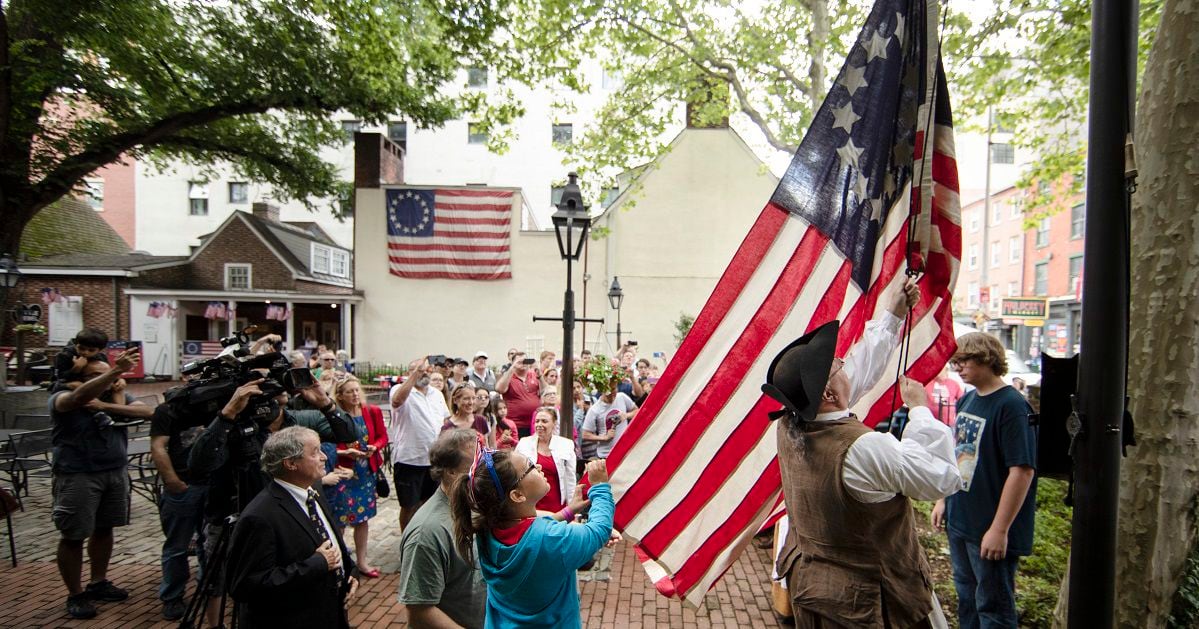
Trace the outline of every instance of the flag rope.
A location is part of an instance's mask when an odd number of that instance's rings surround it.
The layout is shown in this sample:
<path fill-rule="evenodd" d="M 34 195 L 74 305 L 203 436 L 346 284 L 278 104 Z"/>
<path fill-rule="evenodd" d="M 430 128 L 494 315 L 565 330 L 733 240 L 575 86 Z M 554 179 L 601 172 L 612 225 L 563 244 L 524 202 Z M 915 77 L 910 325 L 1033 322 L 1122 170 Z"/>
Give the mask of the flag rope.
<path fill-rule="evenodd" d="M 937 49 L 938 71 L 933 73 L 933 83 L 930 90 L 932 95 L 929 104 L 924 127 L 924 142 L 921 148 L 925 151 L 931 146 L 935 152 L 935 144 L 931 144 L 932 121 L 936 105 L 937 89 L 939 81 L 943 80 L 943 72 L 940 68 L 944 34 L 947 13 L 943 13 L 939 32 Z M 907 372 L 910 358 L 912 323 L 912 308 L 908 308 L 905 318 L 904 330 L 901 335 L 900 356 L 896 366 L 895 386 L 892 388 L 891 417 L 893 419 L 900 388 L 900 377 Z M 915 212 L 910 213 L 906 241 L 905 275 L 910 278 L 916 278 L 917 283 L 924 270 L 924 260 L 922 255 L 917 258 L 917 265 L 913 265 L 914 254 L 912 247 L 915 240 L 916 222 L 922 208 L 917 208 Z M 925 170 L 930 159 L 925 159 L 922 155 L 918 181 L 923 185 Z M 932 186 L 930 185 L 929 203 L 930 213 L 933 208 L 932 201 Z"/>

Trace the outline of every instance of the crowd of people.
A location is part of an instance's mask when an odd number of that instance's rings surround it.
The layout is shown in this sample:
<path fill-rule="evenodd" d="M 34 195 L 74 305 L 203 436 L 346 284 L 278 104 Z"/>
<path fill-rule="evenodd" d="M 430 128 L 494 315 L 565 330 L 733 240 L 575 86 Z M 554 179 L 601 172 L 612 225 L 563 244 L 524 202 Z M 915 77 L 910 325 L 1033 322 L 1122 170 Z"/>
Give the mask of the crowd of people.
<path fill-rule="evenodd" d="M 95 617 L 98 603 L 122 600 L 129 595 L 106 578 L 114 528 L 128 523 L 125 424 L 150 420 L 151 456 L 161 479 L 162 579 L 158 592 L 167 620 L 188 614 L 189 549 L 194 547 L 204 576 L 195 625 L 218 626 L 222 594 L 233 596 L 243 626 L 345 626 L 360 580 L 381 576 L 371 557 L 370 534 L 380 503 L 394 492 L 399 506 L 400 597 L 414 626 L 580 626 L 575 572 L 620 537 L 611 529 L 614 507 L 605 462 L 657 382 L 658 368 L 629 343 L 614 358 L 575 356 L 575 381 L 564 382 L 552 351 L 532 357 L 513 347 L 496 369 L 485 350 L 468 360 L 433 354 L 409 362 L 405 375 L 372 405 L 345 354 L 323 348 L 287 356 L 293 371 L 312 375 L 291 397 L 262 373 L 209 399 L 196 388 L 185 412 L 169 401 L 153 410 L 126 395 L 121 377 L 140 360 L 135 348 L 120 353 L 110 366 L 97 349 L 108 342 L 98 330 L 83 330 L 59 359 L 58 382 L 50 401 L 55 447 L 53 520 L 61 535 L 58 558 L 72 618 Z M 1015 626 L 1014 576 L 1019 556 L 1030 554 L 1035 490 L 1035 439 L 1022 393 L 1003 384 L 1004 350 L 997 340 L 984 334 L 964 336 L 950 362 L 971 392 L 943 373 L 926 387 L 904 379 L 899 386 L 909 414 L 902 439 L 865 428 L 847 409 L 882 377 L 882 360 L 897 343 L 902 318 L 919 294 L 912 285 L 867 330 L 853 353 L 834 359 L 835 324 L 798 339 L 774 360 L 763 390 L 782 404 L 778 453 L 789 515 L 776 535 L 777 610 L 801 627 L 832 627 L 873 617 L 885 626 L 940 626 L 927 563 L 916 540 L 908 498 L 935 501 L 933 524 L 948 529 L 962 627 Z M 574 417 L 558 417 L 561 395 L 573 396 Z M 270 352 L 278 345 L 269 335 L 255 342 L 252 352 Z M 91 564 L 89 582 L 81 580 L 85 542 Z M 560 436 L 566 421 L 574 438 Z"/>

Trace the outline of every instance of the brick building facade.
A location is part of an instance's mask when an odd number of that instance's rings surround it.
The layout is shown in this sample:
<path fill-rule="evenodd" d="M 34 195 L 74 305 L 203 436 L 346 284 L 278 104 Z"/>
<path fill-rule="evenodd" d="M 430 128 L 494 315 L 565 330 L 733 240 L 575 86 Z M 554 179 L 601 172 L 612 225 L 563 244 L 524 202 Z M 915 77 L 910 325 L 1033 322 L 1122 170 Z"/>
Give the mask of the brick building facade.
<path fill-rule="evenodd" d="M 985 200 L 977 200 L 962 209 L 963 257 L 954 299 L 955 314 L 961 322 L 968 321 L 998 336 L 1007 348 L 1014 350 L 1019 357 L 1027 359 L 1045 351 L 1058 355 L 1076 354 L 1081 331 L 1081 280 L 1085 234 L 1085 206 L 1082 196 L 1057 196 L 1050 207 L 1038 210 L 1047 214 L 1031 223 L 1024 211 L 1026 191 L 1010 187 L 992 195 L 990 213 L 986 215 Z M 1031 298 L 1044 298 L 1048 305 L 1046 318 L 1030 320 L 1002 317 L 1002 303 L 1005 298 Z M 1064 189 L 1067 184 L 1061 183 L 1055 188 Z"/>
<path fill-rule="evenodd" d="M 1024 278 L 1027 295 L 1046 298 L 1049 304 L 1048 316 L 1042 328 L 1031 330 L 1026 340 L 1030 348 L 1060 356 L 1069 356 L 1078 352 L 1081 335 L 1081 286 L 1085 237 L 1085 203 L 1082 194 L 1068 199 L 1062 199 L 1049 215 L 1039 220 L 1035 228 L 1027 232 L 1025 238 L 1027 254 L 1024 269 Z"/>
<path fill-rule="evenodd" d="M 274 332 L 285 338 L 287 348 L 301 348 L 305 341 L 349 349 L 352 345 L 352 308 L 361 298 L 354 293 L 352 253 L 337 246 L 320 228 L 310 223 L 290 224 L 279 221 L 277 209 L 265 204 L 255 204 L 253 213 L 235 212 L 217 229 L 205 237 L 189 256 L 152 256 L 136 253 L 65 253 L 21 262 L 23 300 L 39 299 L 43 288 L 65 297 L 65 303 L 47 305 L 48 334 L 25 336 L 27 348 L 45 348 L 53 353 L 82 327 L 104 328 L 112 339 L 142 341 L 147 374 L 176 376 L 189 341 L 212 341 L 248 324 L 260 324 L 262 332 Z M 267 320 L 268 314 L 279 312 L 270 306 L 284 306 L 290 318 Z M 220 319 L 213 316 L 212 304 L 221 304 L 232 317 Z"/>

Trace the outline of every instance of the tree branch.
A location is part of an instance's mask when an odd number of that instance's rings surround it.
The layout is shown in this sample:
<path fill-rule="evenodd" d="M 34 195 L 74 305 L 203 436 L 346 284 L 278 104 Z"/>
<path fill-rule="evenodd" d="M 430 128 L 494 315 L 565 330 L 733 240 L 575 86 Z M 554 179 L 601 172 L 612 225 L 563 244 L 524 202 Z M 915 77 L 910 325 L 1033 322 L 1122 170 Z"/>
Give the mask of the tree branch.
<path fill-rule="evenodd" d="M 334 111 L 340 106 L 336 103 L 329 103 L 308 95 L 270 100 L 252 100 L 214 105 L 170 115 L 145 128 L 112 135 L 76 154 L 65 159 L 39 182 L 31 186 L 31 205 L 39 210 L 71 190 L 78 181 L 96 169 L 115 160 L 121 155 L 139 146 L 153 146 L 171 137 L 179 131 L 239 115 L 260 114 L 275 109 Z"/>
<path fill-rule="evenodd" d="M 183 95 L 189 98 L 193 97 L 187 87 L 158 51 L 154 51 L 154 56 L 160 65 L 172 81 Z"/>
<path fill-rule="evenodd" d="M 153 146 L 167 148 L 179 148 L 211 153 L 218 156 L 257 160 L 265 162 L 279 171 L 288 172 L 301 177 L 307 174 L 305 170 L 271 152 L 254 151 L 244 146 L 222 143 L 217 141 L 189 136 L 179 136 L 175 135 L 157 142 Z"/>
<path fill-rule="evenodd" d="M 677 43 L 666 39 L 647 29 L 623 16 L 616 16 L 617 20 L 622 22 L 646 36 L 664 46 L 672 49 L 676 51 L 704 73 L 713 78 L 720 79 L 724 78 L 722 74 L 707 67 L 705 60 L 697 58 L 688 50 L 684 48 Z"/>
<path fill-rule="evenodd" d="M 769 145 L 778 150 L 793 153 L 797 150 L 798 146 L 789 144 L 779 138 L 761 113 L 753 106 L 745 89 L 732 66 L 725 67 L 726 79 L 733 88 L 737 96 L 741 111 L 747 115 L 750 119 L 763 133 Z M 719 67 L 722 64 L 715 64 Z"/>
<path fill-rule="evenodd" d="M 783 76 L 794 88 L 810 98 L 810 93 L 811 87 L 808 83 L 801 80 L 789 69 L 781 64 L 772 61 L 767 65 L 779 71 Z"/>

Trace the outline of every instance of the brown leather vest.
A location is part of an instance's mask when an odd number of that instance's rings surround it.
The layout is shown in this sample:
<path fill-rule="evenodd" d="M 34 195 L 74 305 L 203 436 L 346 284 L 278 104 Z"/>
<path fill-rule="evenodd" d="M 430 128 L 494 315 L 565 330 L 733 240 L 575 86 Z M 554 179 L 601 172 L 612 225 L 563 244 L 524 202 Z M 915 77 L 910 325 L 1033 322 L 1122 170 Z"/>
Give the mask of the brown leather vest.
<path fill-rule="evenodd" d="M 885 627 L 883 597 L 890 627 L 908 628 L 925 619 L 931 611 L 931 577 L 924 550 L 919 546 L 909 499 L 901 495 L 882 503 L 869 504 L 858 501 L 847 492 L 841 479 L 845 456 L 852 443 L 871 430 L 852 417 L 846 420 L 804 422 L 799 431 L 804 439 L 796 440 L 791 429 L 781 421 L 777 428 L 778 454 L 790 531 L 777 559 L 778 574 L 787 576 L 794 605 L 845 625 L 859 627 Z"/>

